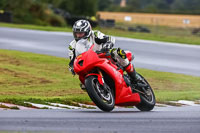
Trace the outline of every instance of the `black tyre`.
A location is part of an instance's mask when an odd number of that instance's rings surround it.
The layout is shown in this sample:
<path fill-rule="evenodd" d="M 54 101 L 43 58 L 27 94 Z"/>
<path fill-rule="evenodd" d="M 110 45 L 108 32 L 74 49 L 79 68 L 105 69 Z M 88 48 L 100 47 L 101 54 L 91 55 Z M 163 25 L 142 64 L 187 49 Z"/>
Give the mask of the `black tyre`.
<path fill-rule="evenodd" d="M 102 110 L 108 112 L 113 110 L 115 103 L 115 101 L 112 89 L 107 85 L 106 84 L 106 89 L 103 88 L 105 87 L 102 87 L 98 81 L 97 77 L 95 76 L 90 76 L 85 80 L 85 84 L 87 92 L 92 101 Z"/>
<path fill-rule="evenodd" d="M 137 108 L 142 111 L 151 111 L 154 107 L 156 103 L 155 95 L 154 94 L 153 90 L 150 85 L 144 77 L 137 73 L 137 77 L 138 75 L 142 80 L 143 83 L 147 85 L 147 87 L 139 88 L 137 89 L 140 90 L 145 93 L 141 94 L 143 93 L 140 93 L 141 102 L 137 105 L 136 104 L 136 108 Z"/>

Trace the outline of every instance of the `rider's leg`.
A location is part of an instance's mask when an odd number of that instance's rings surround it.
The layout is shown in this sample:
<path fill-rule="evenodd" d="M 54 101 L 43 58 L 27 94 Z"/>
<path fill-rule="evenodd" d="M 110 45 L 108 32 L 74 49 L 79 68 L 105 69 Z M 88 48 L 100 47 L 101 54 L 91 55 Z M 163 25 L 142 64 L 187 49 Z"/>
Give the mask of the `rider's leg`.
<path fill-rule="evenodd" d="M 140 79 L 136 76 L 136 72 L 134 67 L 133 64 L 130 63 L 131 60 L 133 60 L 133 56 L 132 56 L 131 52 L 126 52 L 123 50 L 119 48 L 117 49 L 115 48 L 111 50 L 111 54 L 115 61 L 116 60 L 123 68 L 124 66 L 125 70 L 127 73 L 131 78 L 133 82 L 138 83 L 136 82 Z"/>
<path fill-rule="evenodd" d="M 125 70 L 134 82 L 137 82 L 137 78 L 135 69 L 133 65 L 134 64 L 129 63 L 129 65 L 125 67 Z"/>

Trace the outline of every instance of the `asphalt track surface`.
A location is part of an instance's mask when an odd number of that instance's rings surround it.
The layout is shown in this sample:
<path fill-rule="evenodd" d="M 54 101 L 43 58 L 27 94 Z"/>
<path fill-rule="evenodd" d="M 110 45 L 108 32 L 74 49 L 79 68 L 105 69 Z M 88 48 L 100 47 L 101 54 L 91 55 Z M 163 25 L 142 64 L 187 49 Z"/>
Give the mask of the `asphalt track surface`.
<path fill-rule="evenodd" d="M 133 63 L 136 67 L 143 68 L 151 69 L 152 70 L 168 72 L 179 73 L 196 76 L 200 76 L 200 46 L 188 45 L 172 43 L 168 43 L 152 41 L 148 41 L 135 39 L 131 39 L 116 37 L 116 42 L 115 47 L 119 47 L 126 50 L 129 50 L 134 53 L 135 58 Z M 8 49 L 24 51 L 52 55 L 62 57 L 68 57 L 68 44 L 73 40 L 72 33 L 62 32 L 51 32 L 43 31 L 29 30 L 10 28 L 0 28 L 0 49 Z"/>
<path fill-rule="evenodd" d="M 92 133 L 116 133 L 120 132 L 127 133 L 125 132 L 136 133 L 200 133 L 200 106 L 186 106 L 184 107 L 156 107 L 152 112 L 141 112 L 135 109 L 129 108 L 122 108 L 114 109 L 112 112 L 108 113 L 103 112 L 97 109 L 93 110 L 82 109 L 72 110 L 64 109 L 66 110 L 4 110 L 0 111 L 0 133 L 16 132 L 31 133 L 35 132 L 56 133 L 62 132 L 63 133 L 74 133 L 78 132 L 85 133 L 83 132 Z M 198 46 L 176 44 L 141 40 L 121 38 L 117 37 L 115 47 L 120 47 L 124 49 L 128 49 L 133 52 L 136 57 L 134 63 L 136 67 L 146 68 L 154 70 L 187 74 L 189 75 L 200 76 L 200 47 Z M 73 38 L 71 33 L 52 32 L 28 30 L 9 28 L 0 28 L 0 49 L 6 49 L 17 50 L 63 57 L 67 57 L 67 47 L 69 43 Z"/>
<path fill-rule="evenodd" d="M 149 112 L 141 112 L 135 109 L 131 108 L 121 108 L 115 109 L 109 113 L 103 112 L 97 109 L 84 109 L 70 110 L 66 109 L 62 110 L 18 110 L 20 111 L 12 110 L 8 110 L 0 111 L 0 133 L 5 131 L 9 132 L 37 133 L 35 132 L 54 133 L 200 133 L 200 106 L 192 107 L 194 106 L 186 106 L 184 107 L 156 107 L 153 111 Z"/>

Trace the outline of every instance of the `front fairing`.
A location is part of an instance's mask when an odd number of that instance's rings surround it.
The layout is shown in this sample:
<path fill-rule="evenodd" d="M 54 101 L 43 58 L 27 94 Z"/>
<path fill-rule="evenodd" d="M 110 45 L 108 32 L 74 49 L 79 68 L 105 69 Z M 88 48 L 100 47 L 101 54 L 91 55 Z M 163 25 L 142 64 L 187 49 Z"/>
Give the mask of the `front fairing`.
<path fill-rule="evenodd" d="M 92 50 L 94 45 L 89 49 L 89 50 L 83 53 L 76 57 L 75 61 L 74 62 L 74 69 L 75 73 L 79 74 L 77 75 L 86 74 L 94 68 L 97 64 L 101 64 L 107 61 L 108 61 L 108 60 L 101 58 L 98 57 L 97 53 L 96 53 Z"/>

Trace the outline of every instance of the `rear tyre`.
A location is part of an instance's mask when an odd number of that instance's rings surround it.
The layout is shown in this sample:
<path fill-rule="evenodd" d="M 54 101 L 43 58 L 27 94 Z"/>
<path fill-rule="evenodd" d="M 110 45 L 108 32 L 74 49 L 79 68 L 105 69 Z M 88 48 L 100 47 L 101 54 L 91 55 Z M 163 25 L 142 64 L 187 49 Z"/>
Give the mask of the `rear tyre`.
<path fill-rule="evenodd" d="M 112 111 L 114 107 L 115 103 L 114 95 L 113 94 L 113 90 L 107 85 L 106 85 L 106 89 L 103 89 L 105 88 L 101 86 L 96 76 L 90 76 L 85 80 L 85 84 L 87 92 L 92 101 L 102 110 L 108 112 Z M 103 83 L 105 84 L 107 83 Z"/>
<path fill-rule="evenodd" d="M 140 97 L 141 101 L 137 106 L 136 104 L 136 108 L 137 108 L 141 111 L 151 111 L 154 107 L 156 103 L 155 95 L 154 94 L 153 90 L 150 85 L 144 77 L 137 73 L 137 77 L 138 75 L 142 80 L 144 83 L 145 84 L 148 86 L 146 87 L 139 88 L 137 89 L 141 91 L 145 94 L 140 93 Z"/>

